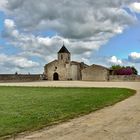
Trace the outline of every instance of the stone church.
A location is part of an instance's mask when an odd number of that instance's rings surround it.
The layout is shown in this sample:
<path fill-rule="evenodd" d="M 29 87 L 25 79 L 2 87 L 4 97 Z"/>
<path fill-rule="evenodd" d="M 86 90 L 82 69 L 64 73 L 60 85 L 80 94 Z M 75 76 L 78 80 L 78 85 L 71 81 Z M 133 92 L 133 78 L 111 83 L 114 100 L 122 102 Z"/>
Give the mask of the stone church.
<path fill-rule="evenodd" d="M 109 77 L 109 69 L 105 67 L 98 65 L 93 64 L 93 65 L 90 66 L 82 62 L 71 61 L 71 54 L 64 45 L 63 45 L 61 49 L 58 52 L 58 59 L 53 61 L 49 63 L 44 66 L 44 73 L 47 80 L 59 80 L 63 81 L 70 80 L 77 80 L 94 81 L 107 81 Z"/>

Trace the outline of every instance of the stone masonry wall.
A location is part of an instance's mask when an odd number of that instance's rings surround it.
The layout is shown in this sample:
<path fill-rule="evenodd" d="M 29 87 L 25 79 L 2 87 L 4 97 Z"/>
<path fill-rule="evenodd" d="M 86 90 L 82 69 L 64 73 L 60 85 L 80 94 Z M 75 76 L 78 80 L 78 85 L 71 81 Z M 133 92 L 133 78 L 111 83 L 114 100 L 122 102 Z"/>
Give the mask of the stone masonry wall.
<path fill-rule="evenodd" d="M 30 75 L 28 74 L 29 75 L 24 74 L 26 75 L 20 74 L 17 75 L 13 74 L 0 74 L 0 82 L 24 82 L 33 81 L 37 81 L 41 79 L 40 75 L 38 74 L 31 75 L 33 74 Z"/>
<path fill-rule="evenodd" d="M 135 82 L 140 81 L 140 75 L 110 75 L 109 77 L 109 81 L 115 81 L 113 82 L 117 81 L 115 82 L 120 81 L 137 81 Z"/>
<path fill-rule="evenodd" d="M 65 63 L 62 61 L 60 61 L 56 60 L 48 64 L 44 67 L 44 72 L 46 76 L 47 79 L 51 81 L 53 80 L 53 76 L 55 72 L 56 73 L 59 75 L 59 79 L 60 81 L 75 80 L 81 80 L 80 77 L 80 65 L 76 64 L 75 65 L 70 63 Z"/>
<path fill-rule="evenodd" d="M 108 79 L 109 71 L 106 69 L 100 66 L 93 65 L 91 66 L 86 68 L 82 70 L 82 80 L 87 81 L 108 81 Z"/>
<path fill-rule="evenodd" d="M 45 66 L 44 70 L 46 77 L 50 82 L 51 80 L 52 82 L 54 73 L 58 73 L 59 77 L 59 80 L 67 80 L 68 79 L 67 75 L 67 71 L 66 64 L 62 62 L 54 61 L 50 63 Z"/>

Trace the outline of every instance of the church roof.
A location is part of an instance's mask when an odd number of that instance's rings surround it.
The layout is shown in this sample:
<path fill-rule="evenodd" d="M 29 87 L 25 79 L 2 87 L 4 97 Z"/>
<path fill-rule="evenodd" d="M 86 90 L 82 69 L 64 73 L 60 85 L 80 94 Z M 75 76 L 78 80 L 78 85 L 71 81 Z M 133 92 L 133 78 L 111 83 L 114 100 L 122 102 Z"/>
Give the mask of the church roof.
<path fill-rule="evenodd" d="M 59 53 L 70 53 L 64 45 L 62 47 L 58 52 Z"/>

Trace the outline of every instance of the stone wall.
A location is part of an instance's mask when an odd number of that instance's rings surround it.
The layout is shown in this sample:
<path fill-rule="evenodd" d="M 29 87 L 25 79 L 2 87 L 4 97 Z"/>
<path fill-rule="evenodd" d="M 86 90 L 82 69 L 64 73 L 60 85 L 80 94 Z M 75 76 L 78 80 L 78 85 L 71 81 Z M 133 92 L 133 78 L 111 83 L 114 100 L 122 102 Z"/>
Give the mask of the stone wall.
<path fill-rule="evenodd" d="M 46 74 L 46 79 L 48 79 L 50 81 L 54 80 L 54 74 L 57 73 L 59 78 L 57 79 L 61 81 L 72 80 L 81 80 L 80 77 L 81 79 L 80 74 L 80 63 L 68 62 L 70 63 L 56 60 L 52 62 L 46 65 L 45 64 L 44 71 L 45 76 Z"/>
<path fill-rule="evenodd" d="M 40 75 L 38 74 L 37 74 L 32 75 L 34 74 L 29 75 L 31 74 L 25 75 L 27 74 L 23 75 L 25 74 L 16 74 L 18 75 L 14 74 L 0 74 L 0 82 L 24 82 L 33 81 L 37 81 L 41 79 Z"/>
<path fill-rule="evenodd" d="M 110 75 L 109 77 L 109 81 L 117 81 L 115 82 L 120 81 L 140 81 L 140 75 Z"/>
<path fill-rule="evenodd" d="M 58 75 L 58 79 L 61 80 L 67 80 L 68 79 L 68 75 L 69 71 L 68 73 L 69 67 L 69 65 L 66 66 L 66 64 L 60 61 L 55 60 L 55 61 L 52 62 L 48 64 L 44 67 L 44 72 L 46 76 L 46 78 L 50 81 L 54 80 L 53 79 L 54 72 L 55 73 L 59 74 Z"/>
<path fill-rule="evenodd" d="M 109 79 L 108 80 L 109 76 L 108 78 L 109 74 L 109 70 L 104 67 L 97 65 L 94 65 L 90 66 L 82 70 L 82 80 L 87 81 L 108 81 Z"/>

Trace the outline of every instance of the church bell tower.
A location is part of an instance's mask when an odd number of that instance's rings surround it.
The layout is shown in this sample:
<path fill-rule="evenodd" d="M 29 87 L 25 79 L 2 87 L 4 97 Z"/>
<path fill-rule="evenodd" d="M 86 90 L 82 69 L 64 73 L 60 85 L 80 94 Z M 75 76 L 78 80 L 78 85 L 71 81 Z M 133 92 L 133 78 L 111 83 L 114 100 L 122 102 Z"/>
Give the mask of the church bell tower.
<path fill-rule="evenodd" d="M 64 45 L 64 43 L 62 47 L 58 52 L 58 61 L 66 62 L 70 62 L 71 60 L 71 54 L 70 53 Z"/>

